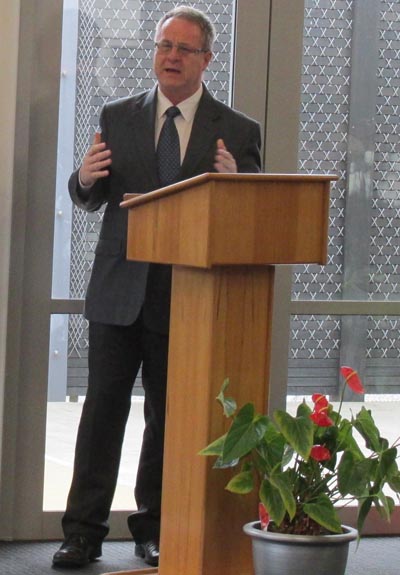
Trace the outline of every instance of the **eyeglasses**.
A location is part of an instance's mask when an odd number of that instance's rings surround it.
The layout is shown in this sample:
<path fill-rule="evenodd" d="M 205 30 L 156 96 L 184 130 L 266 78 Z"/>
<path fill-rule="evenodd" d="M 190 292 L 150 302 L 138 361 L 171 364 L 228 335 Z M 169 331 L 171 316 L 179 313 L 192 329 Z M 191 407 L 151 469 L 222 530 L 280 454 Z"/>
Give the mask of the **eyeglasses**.
<path fill-rule="evenodd" d="M 155 46 L 158 52 L 162 54 L 167 54 L 171 52 L 174 47 L 175 47 L 179 55 L 183 56 L 196 55 L 209 52 L 209 49 L 200 49 L 191 47 L 184 44 L 178 43 L 173 43 L 165 40 L 160 42 L 155 42 Z"/>

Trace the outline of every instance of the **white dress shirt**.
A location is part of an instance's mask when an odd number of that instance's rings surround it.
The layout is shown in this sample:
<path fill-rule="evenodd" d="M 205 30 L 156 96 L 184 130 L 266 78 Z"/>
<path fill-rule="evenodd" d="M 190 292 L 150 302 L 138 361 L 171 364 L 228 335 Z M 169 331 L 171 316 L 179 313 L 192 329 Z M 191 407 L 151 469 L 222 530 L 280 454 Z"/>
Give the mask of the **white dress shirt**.
<path fill-rule="evenodd" d="M 203 85 L 191 96 L 177 105 L 181 113 L 174 118 L 175 124 L 178 132 L 180 143 L 181 164 L 182 164 L 187 148 L 193 124 L 194 117 L 198 107 L 203 91 Z M 167 97 L 161 92 L 160 88 L 157 89 L 157 106 L 155 128 L 155 145 L 157 149 L 158 140 L 165 118 L 165 113 L 167 109 L 173 105 Z"/>

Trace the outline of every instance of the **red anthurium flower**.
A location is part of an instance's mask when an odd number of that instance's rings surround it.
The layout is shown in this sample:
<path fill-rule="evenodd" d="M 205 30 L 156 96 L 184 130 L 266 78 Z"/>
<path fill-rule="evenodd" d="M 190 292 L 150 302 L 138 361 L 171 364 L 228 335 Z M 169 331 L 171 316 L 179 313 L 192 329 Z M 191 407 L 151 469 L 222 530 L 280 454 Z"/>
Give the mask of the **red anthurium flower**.
<path fill-rule="evenodd" d="M 328 448 L 325 447 L 320 445 L 314 445 L 311 450 L 310 454 L 311 458 L 312 458 L 317 461 L 325 461 L 330 459 L 331 458 L 331 454 Z"/>
<path fill-rule="evenodd" d="M 334 423 L 331 418 L 327 415 L 325 411 L 319 411 L 315 412 L 314 410 L 314 412 L 310 414 L 310 417 L 314 423 L 320 427 L 329 427 L 333 425 L 334 425 Z"/>
<path fill-rule="evenodd" d="M 314 403 L 314 412 L 319 412 L 325 410 L 325 411 L 329 408 L 329 403 L 325 395 L 323 395 L 318 393 L 312 395 L 312 400 Z"/>
<path fill-rule="evenodd" d="M 365 391 L 358 374 L 353 368 L 346 366 L 341 366 L 340 370 L 342 374 L 345 379 L 345 383 L 349 386 L 352 391 L 356 393 L 361 394 L 365 393 Z"/>
<path fill-rule="evenodd" d="M 261 501 L 259 504 L 259 517 L 261 525 L 262 530 L 266 530 L 268 526 L 270 519 L 269 515 L 263 503 Z"/>

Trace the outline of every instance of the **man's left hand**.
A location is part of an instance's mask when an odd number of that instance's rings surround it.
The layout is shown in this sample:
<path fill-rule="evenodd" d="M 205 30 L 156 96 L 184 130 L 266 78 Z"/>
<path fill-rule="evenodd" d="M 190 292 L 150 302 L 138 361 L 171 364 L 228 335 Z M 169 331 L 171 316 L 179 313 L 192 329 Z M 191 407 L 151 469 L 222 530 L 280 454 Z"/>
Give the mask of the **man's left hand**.
<path fill-rule="evenodd" d="M 222 173 L 237 173 L 237 165 L 235 160 L 231 153 L 227 150 L 223 140 L 218 138 L 214 166 L 217 172 Z"/>

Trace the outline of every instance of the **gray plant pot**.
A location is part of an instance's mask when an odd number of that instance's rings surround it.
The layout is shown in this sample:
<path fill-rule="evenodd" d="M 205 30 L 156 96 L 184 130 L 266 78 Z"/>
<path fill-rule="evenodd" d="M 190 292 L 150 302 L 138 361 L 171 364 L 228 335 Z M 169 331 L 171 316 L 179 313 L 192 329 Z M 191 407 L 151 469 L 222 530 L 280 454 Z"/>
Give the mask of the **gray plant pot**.
<path fill-rule="evenodd" d="M 259 522 L 252 522 L 244 525 L 243 529 L 252 539 L 254 569 L 255 575 L 305 575 L 309 573 L 316 575 L 344 575 L 346 567 L 350 542 L 357 538 L 357 531 L 350 527 L 343 525 L 344 534 L 337 534 L 316 536 L 281 534 L 261 530 Z"/>

